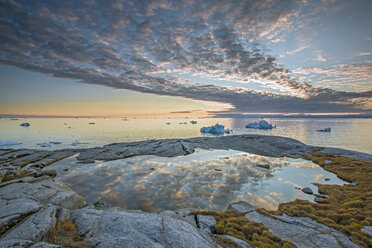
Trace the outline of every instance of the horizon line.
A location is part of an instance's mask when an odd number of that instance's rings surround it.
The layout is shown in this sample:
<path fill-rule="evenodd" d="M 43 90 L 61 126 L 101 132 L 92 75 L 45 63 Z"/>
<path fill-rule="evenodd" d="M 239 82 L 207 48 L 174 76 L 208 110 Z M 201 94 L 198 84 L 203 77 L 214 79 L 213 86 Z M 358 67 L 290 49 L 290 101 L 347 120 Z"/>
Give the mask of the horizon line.
<path fill-rule="evenodd" d="M 188 116 L 156 115 L 137 115 L 107 116 L 83 115 L 79 116 L 73 115 L 25 115 L 17 114 L 13 115 L 7 114 L 0 114 L 0 118 L 372 118 L 372 114 L 363 114 L 359 113 L 353 114 L 349 113 L 345 114 L 327 113 L 318 114 L 304 113 L 300 114 L 278 113 L 267 113 L 259 114 L 261 113 L 253 114 L 223 114 L 219 113 L 214 115 L 198 116 Z"/>

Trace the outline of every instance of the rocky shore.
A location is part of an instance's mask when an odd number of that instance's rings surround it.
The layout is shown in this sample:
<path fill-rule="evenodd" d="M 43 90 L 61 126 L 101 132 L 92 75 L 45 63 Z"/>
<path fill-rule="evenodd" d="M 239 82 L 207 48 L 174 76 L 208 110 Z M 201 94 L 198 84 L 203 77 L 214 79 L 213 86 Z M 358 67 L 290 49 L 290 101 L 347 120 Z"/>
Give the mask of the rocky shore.
<path fill-rule="evenodd" d="M 26 149 L 22 150 L 0 149 L 0 247 L 129 247 L 254 247 L 253 243 L 233 233 L 221 233 L 219 226 L 224 217 L 220 214 L 188 209 L 150 213 L 137 210 L 127 210 L 110 206 L 100 202 L 87 206 L 83 198 L 73 191 L 64 183 L 54 179 L 55 171 L 48 169 L 49 165 L 78 153 L 77 160 L 87 163 L 97 160 L 113 160 L 142 155 L 154 155 L 168 157 L 192 154 L 196 148 L 211 149 L 232 149 L 266 156 L 277 157 L 286 156 L 291 157 L 310 156 L 315 152 L 340 156 L 357 160 L 371 162 L 372 155 L 363 153 L 334 148 L 327 148 L 310 146 L 293 139 L 281 137 L 253 135 L 238 135 L 206 138 L 151 140 L 146 141 L 111 144 L 103 147 L 83 149 L 68 149 L 52 151 Z M 345 233 L 307 217 L 301 216 L 275 215 L 262 209 L 258 209 L 245 202 L 229 204 L 227 213 L 235 213 L 249 222 L 263 224 L 272 237 L 270 241 L 299 247 L 359 247 Z M 68 230 L 76 230 L 76 235 L 63 240 L 62 228 Z M 368 244 L 371 233 L 371 225 L 364 225 L 363 230 Z M 289 243 L 281 243 L 283 239 Z"/>

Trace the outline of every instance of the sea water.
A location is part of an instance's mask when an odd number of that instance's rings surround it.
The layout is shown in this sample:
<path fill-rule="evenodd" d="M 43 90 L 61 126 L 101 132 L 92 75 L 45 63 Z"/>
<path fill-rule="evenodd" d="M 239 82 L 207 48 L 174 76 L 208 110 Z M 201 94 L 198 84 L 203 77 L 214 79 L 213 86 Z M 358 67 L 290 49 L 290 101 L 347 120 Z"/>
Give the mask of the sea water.
<path fill-rule="evenodd" d="M 136 141 L 150 139 L 177 138 L 184 138 L 206 136 L 199 131 L 201 127 L 213 125 L 218 123 L 233 131 L 230 135 L 239 134 L 253 134 L 282 136 L 296 139 L 310 145 L 335 147 L 354 150 L 368 153 L 372 153 L 372 119 L 342 118 L 265 118 L 270 123 L 277 126 L 273 130 L 258 130 L 245 128 L 246 124 L 259 120 L 258 118 L 127 118 L 123 119 L 119 118 L 19 118 L 15 120 L 8 118 L 0 118 L 0 148 L 29 148 L 46 149 L 79 148 L 101 146 L 111 143 L 120 142 Z M 331 132 L 317 132 L 318 129 L 322 129 L 331 127 Z M 26 122 L 30 123 L 29 127 L 23 127 L 19 125 Z M 196 120 L 196 125 L 190 122 Z"/>

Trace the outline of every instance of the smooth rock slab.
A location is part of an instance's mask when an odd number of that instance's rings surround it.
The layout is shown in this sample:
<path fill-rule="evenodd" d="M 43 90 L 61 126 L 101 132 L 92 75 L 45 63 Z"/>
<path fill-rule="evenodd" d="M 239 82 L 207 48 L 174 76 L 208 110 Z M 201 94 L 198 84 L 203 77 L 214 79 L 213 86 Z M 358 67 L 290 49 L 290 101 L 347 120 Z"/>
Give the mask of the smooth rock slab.
<path fill-rule="evenodd" d="M 195 219 L 193 215 L 191 215 L 184 217 L 172 211 L 168 210 L 165 210 L 158 213 L 162 216 L 169 216 L 169 217 L 177 219 L 188 222 L 189 223 L 195 227 L 197 227 L 197 225 L 195 221 Z"/>
<path fill-rule="evenodd" d="M 57 220 L 56 219 L 57 207 L 51 205 L 46 207 L 38 212 L 32 215 L 23 222 L 15 227 L 15 228 L 11 230 L 6 233 L 1 237 L 1 241 L 14 239 L 18 239 L 36 241 L 40 241 L 48 232 L 50 228 L 55 226 Z"/>
<path fill-rule="evenodd" d="M 81 235 L 85 235 L 86 240 L 99 247 L 178 247 L 218 247 L 213 240 L 207 235 L 187 222 L 167 216 L 162 216 L 157 214 L 134 211 L 125 211 L 119 208 L 108 208 L 103 210 L 99 210 L 88 207 L 81 209 L 75 210 L 71 212 L 71 216 L 78 227 Z"/>
<path fill-rule="evenodd" d="M 45 180 L 29 183 L 14 183 L 0 188 L 0 199 L 6 201 L 16 200 L 33 201 L 37 202 L 41 204 L 51 204 L 65 208 L 70 209 L 74 209 L 84 207 L 85 203 L 84 199 L 69 188 L 65 183 L 59 181 Z M 1 207 L 1 201 L 0 204 Z"/>
<path fill-rule="evenodd" d="M 34 242 L 27 240 L 23 240 L 11 239 L 13 240 L 0 241 L 0 248 L 58 248 L 63 246 L 61 246 L 52 244 L 44 242 L 40 242 L 35 244 L 32 243 Z"/>
<path fill-rule="evenodd" d="M 0 244 L 0 248 L 19 248 L 30 247 L 32 244 L 32 242 L 28 240 L 14 239 L 10 240 L 8 240 L 2 241 L 1 239 Z"/>
<path fill-rule="evenodd" d="M 211 234 L 216 232 L 215 231 L 216 222 L 215 217 L 212 215 L 197 215 L 197 217 L 196 219 L 200 229 L 204 230 Z"/>
<path fill-rule="evenodd" d="M 40 204 L 32 200 L 24 199 L 17 199 L 8 201 L 2 200 L 0 200 L 0 230 L 5 231 L 11 226 L 15 225 L 27 216 L 37 211 L 41 208 Z"/>
<path fill-rule="evenodd" d="M 281 220 L 277 220 L 261 214 L 256 211 L 252 211 L 244 216 L 251 221 L 264 224 L 269 230 L 269 231 L 283 239 L 290 241 L 299 248 L 316 248 L 320 247 L 325 248 L 343 248 L 337 240 L 339 240 L 343 243 L 345 247 L 355 248 L 359 247 L 344 235 L 335 230 L 306 217 L 290 217 L 285 215 L 281 216 L 274 216 Z"/>

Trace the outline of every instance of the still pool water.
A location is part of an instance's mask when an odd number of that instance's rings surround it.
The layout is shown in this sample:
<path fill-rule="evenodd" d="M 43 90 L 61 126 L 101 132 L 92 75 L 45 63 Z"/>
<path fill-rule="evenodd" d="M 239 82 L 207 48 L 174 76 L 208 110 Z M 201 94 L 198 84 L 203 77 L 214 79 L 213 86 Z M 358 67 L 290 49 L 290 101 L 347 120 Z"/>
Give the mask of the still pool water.
<path fill-rule="evenodd" d="M 314 193 L 318 192 L 314 183 L 343 185 L 345 182 L 310 161 L 300 159 L 267 157 L 231 150 L 205 150 L 199 149 L 191 155 L 169 158 L 153 156 L 138 156 L 119 160 L 102 162 L 98 161 L 92 164 L 79 164 L 74 156 L 48 166 L 48 169 L 57 169 L 57 178 L 69 184 L 72 189 L 85 198 L 88 204 L 102 200 L 111 205 L 129 209 L 140 209 L 144 211 L 175 210 L 183 208 L 208 209 L 222 211 L 232 202 L 245 201 L 257 207 L 262 207 L 272 210 L 276 209 L 279 203 L 291 201 L 298 198 L 313 201 L 315 196 L 303 193 L 299 188 L 310 187 Z M 258 167 L 259 163 L 269 165 L 269 169 Z M 68 171 L 63 170 L 68 167 Z"/>
<path fill-rule="evenodd" d="M 278 127 L 274 130 L 262 130 L 246 129 L 244 125 L 259 119 L 229 118 L 171 119 L 165 118 L 131 118 L 124 120 L 116 118 L 21 118 L 14 120 L 7 118 L 0 118 L 0 148 L 15 148 L 20 147 L 44 149 L 56 149 L 78 147 L 89 147 L 100 146 L 115 142 L 135 141 L 149 139 L 174 138 L 185 138 L 202 136 L 199 128 L 220 123 L 233 130 L 232 134 L 251 134 L 274 135 L 294 138 L 311 145 L 336 147 L 372 153 L 372 119 L 328 119 L 272 118 L 264 118 Z M 322 128 L 331 127 L 332 131 L 328 133 L 315 131 Z M 7 146 L 1 144 L 9 141 L 21 143 L 17 145 Z M 19 126 L 25 122 L 31 123 L 29 127 Z M 195 120 L 198 124 L 191 124 L 190 120 Z M 57 142 L 62 144 L 49 144 L 49 142 Z"/>

